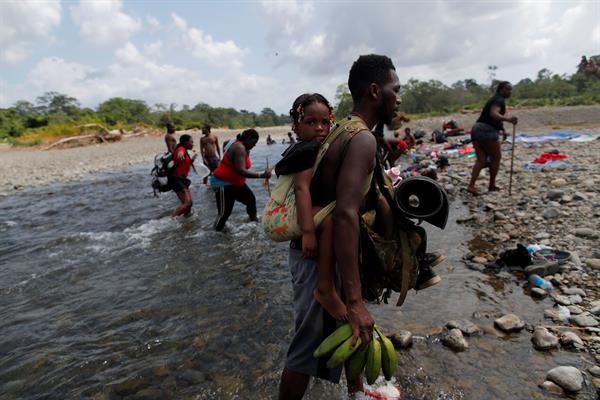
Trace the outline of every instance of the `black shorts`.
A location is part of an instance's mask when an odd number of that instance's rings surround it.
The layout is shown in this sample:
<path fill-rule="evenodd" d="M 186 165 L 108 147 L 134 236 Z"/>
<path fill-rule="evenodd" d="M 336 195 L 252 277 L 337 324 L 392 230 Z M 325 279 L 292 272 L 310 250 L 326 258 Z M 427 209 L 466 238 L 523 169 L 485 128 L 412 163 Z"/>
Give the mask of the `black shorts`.
<path fill-rule="evenodd" d="M 471 138 L 473 142 L 478 142 L 482 143 L 487 142 L 494 142 L 499 140 L 499 131 L 493 127 L 485 123 L 478 122 L 472 127 L 471 134 Z"/>
<path fill-rule="evenodd" d="M 188 178 L 181 176 L 170 175 L 169 177 L 168 175 L 168 185 L 170 189 L 171 190 L 172 190 L 176 193 L 178 193 L 182 191 L 190 186 L 191 182 Z"/>

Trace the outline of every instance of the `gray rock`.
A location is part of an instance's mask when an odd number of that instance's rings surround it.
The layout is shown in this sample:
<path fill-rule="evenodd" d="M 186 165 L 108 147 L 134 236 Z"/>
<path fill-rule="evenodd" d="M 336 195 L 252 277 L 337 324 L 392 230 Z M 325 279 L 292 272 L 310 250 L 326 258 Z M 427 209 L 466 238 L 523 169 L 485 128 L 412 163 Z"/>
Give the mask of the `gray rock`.
<path fill-rule="evenodd" d="M 176 373 L 176 377 L 177 379 L 182 380 L 189 383 L 193 385 L 201 383 L 205 381 L 206 379 L 205 375 L 201 372 L 196 370 L 188 369 Z"/>
<path fill-rule="evenodd" d="M 495 320 L 494 323 L 497 328 L 505 332 L 516 332 L 520 331 L 524 328 L 525 324 L 519 317 L 513 314 L 507 314 Z"/>
<path fill-rule="evenodd" d="M 561 387 L 550 381 L 544 381 L 543 383 L 539 385 L 539 387 L 548 392 L 553 393 L 559 395 L 564 395 L 564 391 Z"/>
<path fill-rule="evenodd" d="M 576 191 L 573 196 L 574 199 L 577 200 L 588 200 L 588 196 L 581 192 Z"/>
<path fill-rule="evenodd" d="M 125 397 L 129 400 L 161 400 L 170 397 L 163 390 L 154 388 L 146 388 L 139 391 L 133 395 Z"/>
<path fill-rule="evenodd" d="M 586 259 L 586 265 L 590 268 L 597 270 L 600 269 L 600 259 L 596 258 L 590 258 Z"/>
<path fill-rule="evenodd" d="M 549 233 L 545 232 L 539 232 L 533 237 L 537 240 L 541 240 L 550 238 L 552 236 Z"/>
<path fill-rule="evenodd" d="M 557 348 L 559 344 L 559 339 L 548 331 L 545 327 L 537 327 L 535 330 L 531 339 L 535 349 L 540 350 L 547 350 Z"/>
<path fill-rule="evenodd" d="M 410 348 L 413 344 L 413 335 L 410 331 L 403 330 L 391 335 L 390 339 L 394 345 L 398 349 L 405 349 Z"/>
<path fill-rule="evenodd" d="M 478 326 L 472 322 L 468 320 L 451 320 L 445 324 L 447 329 L 459 329 L 464 335 L 471 336 L 479 334 L 482 332 Z"/>
<path fill-rule="evenodd" d="M 595 377 L 600 377 L 600 366 L 595 365 L 591 367 L 588 370 L 591 375 Z"/>
<path fill-rule="evenodd" d="M 566 331 L 561 335 L 560 340 L 561 345 L 565 347 L 571 347 L 576 345 L 583 346 L 584 344 L 582 339 L 574 332 L 570 331 Z"/>
<path fill-rule="evenodd" d="M 593 229 L 589 228 L 578 228 L 573 231 L 574 235 L 578 237 L 587 238 L 593 238 L 597 237 L 597 234 Z"/>
<path fill-rule="evenodd" d="M 549 183 L 555 188 L 565 186 L 567 182 L 565 179 L 561 178 L 558 178 L 553 180 Z"/>
<path fill-rule="evenodd" d="M 542 215 L 545 219 L 555 219 L 559 217 L 561 213 L 560 212 L 558 209 L 554 208 L 549 208 L 545 209 Z"/>
<path fill-rule="evenodd" d="M 577 295 L 572 295 L 568 296 L 569 300 L 571 303 L 572 304 L 579 304 L 583 302 L 583 300 L 581 296 Z"/>
<path fill-rule="evenodd" d="M 547 296 L 549 294 L 544 290 L 540 288 L 534 287 L 531 290 L 532 296 L 538 298 L 543 298 Z"/>
<path fill-rule="evenodd" d="M 575 305 L 570 305 L 572 306 L 567 306 L 567 307 L 571 314 L 576 315 L 580 314 L 584 312 L 584 310 L 579 307 Z"/>
<path fill-rule="evenodd" d="M 592 308 L 591 308 L 589 312 L 592 314 L 597 316 L 600 315 L 600 305 L 598 305 Z"/>
<path fill-rule="evenodd" d="M 463 336 L 462 332 L 458 329 L 454 328 L 456 329 L 452 329 L 442 336 L 441 340 L 443 344 L 453 350 L 458 352 L 465 351 L 469 347 L 467 342 Z"/>
<path fill-rule="evenodd" d="M 581 373 L 577 368 L 570 366 L 561 366 L 554 368 L 547 373 L 547 380 L 554 382 L 565 390 L 569 392 L 577 392 L 581 390 L 583 382 L 583 377 Z"/>
<path fill-rule="evenodd" d="M 548 190 L 547 197 L 548 199 L 553 200 L 557 200 L 561 198 L 565 194 L 564 190 L 557 189 L 553 189 L 549 191 Z"/>
<path fill-rule="evenodd" d="M 475 257 L 471 260 L 472 262 L 479 264 L 487 264 L 488 261 L 487 258 L 479 256 Z"/>
<path fill-rule="evenodd" d="M 586 314 L 579 314 L 581 315 L 572 316 L 570 321 L 581 327 L 595 327 L 599 325 L 600 324 L 595 318 L 590 315 Z"/>
<path fill-rule="evenodd" d="M 562 305 L 566 306 L 571 305 L 571 301 L 570 301 L 569 297 L 553 293 L 551 296 L 554 301 L 559 304 Z"/>
<path fill-rule="evenodd" d="M 562 291 L 564 294 L 569 295 L 578 295 L 582 297 L 586 297 L 586 293 L 583 289 L 575 287 L 571 287 L 569 288 L 563 288 Z"/>

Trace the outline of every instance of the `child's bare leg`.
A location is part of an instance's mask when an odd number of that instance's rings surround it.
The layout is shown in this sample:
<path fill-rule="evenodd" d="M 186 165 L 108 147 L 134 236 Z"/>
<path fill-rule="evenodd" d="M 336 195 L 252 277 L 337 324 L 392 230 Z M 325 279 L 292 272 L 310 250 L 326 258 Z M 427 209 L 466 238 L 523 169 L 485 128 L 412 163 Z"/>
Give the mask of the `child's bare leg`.
<path fill-rule="evenodd" d="M 333 244 L 333 224 L 331 216 L 327 216 L 321 224 L 319 228 L 317 268 L 318 268 L 318 280 L 317 287 L 314 292 L 315 298 L 325 309 L 329 314 L 337 320 L 341 320 L 346 319 L 346 307 L 338 295 L 335 288 L 335 274 Z"/>

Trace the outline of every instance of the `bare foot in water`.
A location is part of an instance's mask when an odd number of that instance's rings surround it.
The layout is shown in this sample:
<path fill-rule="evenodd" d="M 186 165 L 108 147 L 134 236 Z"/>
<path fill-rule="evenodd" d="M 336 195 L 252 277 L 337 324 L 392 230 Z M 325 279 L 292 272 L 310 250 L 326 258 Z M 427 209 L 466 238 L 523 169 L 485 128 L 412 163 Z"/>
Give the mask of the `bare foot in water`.
<path fill-rule="evenodd" d="M 313 293 L 315 298 L 332 317 L 337 320 L 347 320 L 347 312 L 345 304 L 342 302 L 337 293 L 333 288 L 329 291 L 320 291 L 317 287 Z"/>
<path fill-rule="evenodd" d="M 478 196 L 479 194 L 475 188 L 475 187 L 468 186 L 466 190 L 474 196 Z"/>

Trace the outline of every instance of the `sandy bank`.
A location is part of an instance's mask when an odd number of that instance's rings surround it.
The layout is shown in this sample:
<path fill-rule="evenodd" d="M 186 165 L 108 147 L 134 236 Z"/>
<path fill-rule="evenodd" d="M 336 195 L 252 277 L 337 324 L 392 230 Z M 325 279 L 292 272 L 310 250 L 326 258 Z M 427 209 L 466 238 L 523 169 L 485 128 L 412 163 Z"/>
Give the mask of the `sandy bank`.
<path fill-rule="evenodd" d="M 135 164 L 150 163 L 154 155 L 165 150 L 163 136 L 141 136 L 128 138 L 119 142 L 64 149 L 41 150 L 37 148 L 0 148 L 0 161 L 4 173 L 0 175 L 0 193 L 9 193 L 16 190 L 43 185 L 58 181 L 68 181 L 81 178 L 90 173 L 124 168 Z M 576 107 L 561 107 L 514 110 L 514 114 L 519 117 L 519 131 L 532 132 L 568 128 L 575 129 L 600 128 L 600 106 L 578 106 Z M 440 128 L 444 119 L 455 119 L 462 127 L 470 127 L 478 117 L 478 113 L 466 113 L 412 121 L 406 125 L 414 129 L 421 128 L 429 132 L 436 128 Z M 260 143 L 264 143 L 268 133 L 278 142 L 290 131 L 288 126 L 257 129 L 261 136 Z M 222 141 L 233 138 L 241 129 L 212 129 Z M 197 144 L 201 134 L 199 130 L 186 131 L 192 134 Z"/>

